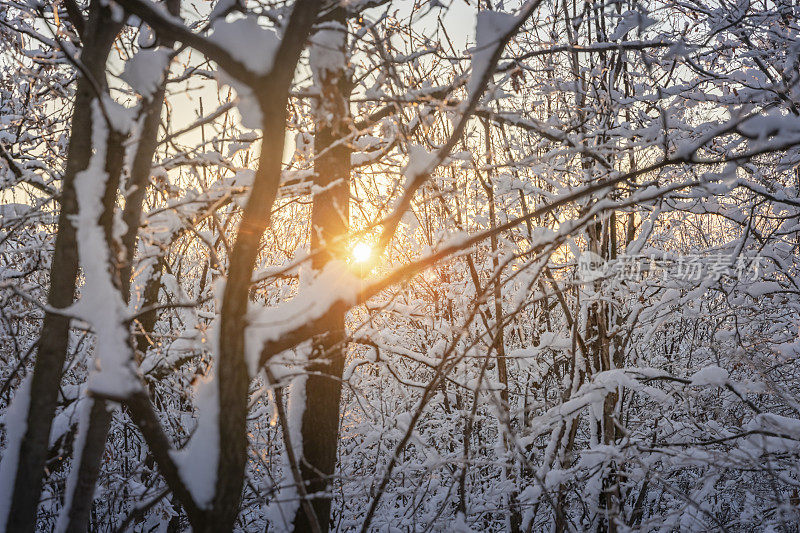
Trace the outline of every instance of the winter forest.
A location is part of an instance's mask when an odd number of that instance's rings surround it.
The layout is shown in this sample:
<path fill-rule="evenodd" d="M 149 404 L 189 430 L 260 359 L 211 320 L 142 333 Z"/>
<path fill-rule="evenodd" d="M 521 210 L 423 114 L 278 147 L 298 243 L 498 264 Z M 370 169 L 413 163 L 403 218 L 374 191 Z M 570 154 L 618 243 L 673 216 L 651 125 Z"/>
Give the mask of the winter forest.
<path fill-rule="evenodd" d="M 370 532 L 797 531 L 800 520 L 800 4 L 786 0 L 1 0 L 0 25 L 0 532 Z"/>

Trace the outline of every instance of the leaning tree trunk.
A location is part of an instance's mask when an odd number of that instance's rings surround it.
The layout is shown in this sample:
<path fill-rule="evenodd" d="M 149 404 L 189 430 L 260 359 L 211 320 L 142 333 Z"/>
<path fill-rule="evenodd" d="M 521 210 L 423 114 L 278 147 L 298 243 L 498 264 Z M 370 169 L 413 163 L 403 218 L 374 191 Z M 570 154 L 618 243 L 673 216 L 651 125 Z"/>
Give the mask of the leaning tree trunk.
<path fill-rule="evenodd" d="M 258 166 L 242 216 L 235 242 L 229 256 L 228 276 L 222 297 L 219 334 L 226 341 L 220 344 L 217 371 L 219 390 L 219 410 L 227 415 L 219 419 L 220 444 L 215 495 L 209 519 L 202 531 L 227 531 L 232 529 L 239 510 L 247 460 L 247 421 L 250 378 L 245 360 L 245 331 L 252 277 L 260 247 L 261 239 L 269 221 L 280 183 L 283 142 L 263 142 L 261 148 Z M 289 90 L 300 55 L 322 4 L 321 0 L 297 0 L 294 5 L 270 73 L 254 81 L 251 87 L 257 96 L 262 118 L 264 139 L 283 139 L 286 124 Z"/>
<path fill-rule="evenodd" d="M 351 149 L 345 139 L 349 132 L 349 80 L 347 74 L 347 29 L 344 9 L 337 9 L 314 35 L 310 58 L 319 95 L 315 108 L 315 182 L 320 191 L 313 198 L 311 236 L 312 268 L 320 272 L 330 260 L 344 259 L 349 221 Z M 313 344 L 306 388 L 306 404 L 302 419 L 302 458 L 300 466 L 306 493 L 313 496 L 312 503 L 317 524 L 323 532 L 329 529 L 332 478 L 336 463 L 341 382 L 345 356 L 345 313 L 338 306 L 328 313 Z M 300 506 L 295 517 L 295 531 L 310 531 L 312 527 L 310 519 Z M 336 61 L 323 61 L 321 57 L 334 57 Z"/>
<path fill-rule="evenodd" d="M 74 185 L 75 176 L 88 167 L 92 151 L 92 113 L 87 112 L 96 98 L 95 87 L 104 88 L 106 84 L 105 65 L 111 47 L 121 27 L 112 17 L 111 7 L 98 0 L 89 5 L 89 17 L 85 24 L 83 35 L 83 47 L 80 58 L 85 70 L 78 78 L 66 167 L 62 180 L 59 218 L 54 252 L 50 272 L 50 284 L 47 303 L 53 309 L 63 309 L 72 305 L 78 274 L 78 262 L 76 232 L 70 218 L 77 214 L 77 201 Z M 47 312 L 44 318 L 33 372 L 25 432 L 21 442 L 11 505 L 5 526 L 6 531 L 27 532 L 34 530 L 41 492 L 51 424 L 58 404 L 58 392 L 69 345 L 70 331 L 70 318 L 64 314 Z"/>

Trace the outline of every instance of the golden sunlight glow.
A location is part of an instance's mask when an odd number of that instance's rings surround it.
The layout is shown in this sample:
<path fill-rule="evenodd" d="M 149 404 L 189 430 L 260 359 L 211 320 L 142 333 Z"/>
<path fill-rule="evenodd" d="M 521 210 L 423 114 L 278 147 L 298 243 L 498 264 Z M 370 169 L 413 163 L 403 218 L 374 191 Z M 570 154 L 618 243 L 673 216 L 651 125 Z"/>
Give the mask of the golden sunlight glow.
<path fill-rule="evenodd" d="M 359 242 L 353 247 L 352 251 L 352 255 L 355 262 L 363 263 L 369 260 L 371 256 L 372 252 L 372 247 L 368 244 L 364 242 Z"/>

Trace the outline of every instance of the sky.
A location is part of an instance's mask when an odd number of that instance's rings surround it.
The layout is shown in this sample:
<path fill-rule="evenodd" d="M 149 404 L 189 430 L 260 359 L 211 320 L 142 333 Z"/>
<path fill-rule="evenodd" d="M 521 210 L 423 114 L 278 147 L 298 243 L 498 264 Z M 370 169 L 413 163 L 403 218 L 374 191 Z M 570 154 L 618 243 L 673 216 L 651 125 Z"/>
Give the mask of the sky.
<path fill-rule="evenodd" d="M 441 16 L 443 24 L 457 51 L 465 52 L 469 45 L 474 42 L 476 6 L 467 4 L 466 0 L 450 0 L 444 2 L 445 8 L 432 10 L 419 20 L 414 21 L 416 27 L 425 34 L 433 36 L 437 28 L 437 17 Z M 202 97 L 204 112 L 212 112 L 218 105 L 218 84 L 214 82 L 200 83 L 194 81 L 188 85 L 171 85 L 168 102 L 172 109 L 172 125 L 177 131 L 198 119 L 196 112 Z M 397 18 L 403 19 L 407 17 L 414 4 L 413 0 L 394 0 L 388 10 L 391 14 L 397 13 Z M 189 145 L 200 142 L 200 133 L 199 129 L 180 137 L 182 141 Z M 294 138 L 286 138 L 284 154 L 284 162 L 290 160 L 294 151 Z M 213 2 L 194 2 L 197 12 L 204 13 L 211 9 Z M 387 10 L 386 6 L 370 10 L 368 17 L 377 17 Z M 191 64 L 196 64 L 201 57 L 197 52 L 191 52 Z M 189 62 L 189 52 L 180 55 L 178 61 Z M 182 67 L 174 64 L 171 72 L 175 75 L 181 72 Z M 112 71 L 121 72 L 120 63 Z M 234 115 L 239 122 L 238 112 L 234 111 Z M 209 127 L 206 136 L 212 135 Z M 227 94 L 227 89 L 223 89 L 222 95 Z"/>

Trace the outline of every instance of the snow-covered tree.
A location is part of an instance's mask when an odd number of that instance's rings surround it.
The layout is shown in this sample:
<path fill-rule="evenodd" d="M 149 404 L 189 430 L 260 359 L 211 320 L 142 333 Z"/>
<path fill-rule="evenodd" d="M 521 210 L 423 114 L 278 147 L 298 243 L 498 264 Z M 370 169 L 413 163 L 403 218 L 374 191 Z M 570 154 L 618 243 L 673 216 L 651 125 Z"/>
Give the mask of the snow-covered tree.
<path fill-rule="evenodd" d="M 0 7 L 0 337 L 0 530 L 386 531 L 792 530 L 798 522 L 800 430 L 797 359 L 800 354 L 800 77 L 798 9 L 792 2 L 596 1 L 432 2 L 305 0 L 9 0 Z"/>

